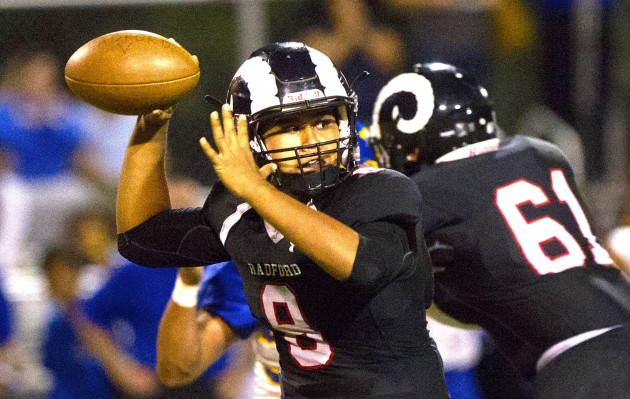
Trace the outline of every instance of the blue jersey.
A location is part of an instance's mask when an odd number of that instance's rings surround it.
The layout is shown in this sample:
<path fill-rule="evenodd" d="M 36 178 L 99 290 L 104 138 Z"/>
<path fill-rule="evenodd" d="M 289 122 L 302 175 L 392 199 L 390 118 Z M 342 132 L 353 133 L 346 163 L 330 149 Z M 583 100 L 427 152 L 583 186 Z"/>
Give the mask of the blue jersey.
<path fill-rule="evenodd" d="M 358 143 L 360 154 L 360 162 L 374 167 L 378 167 L 378 163 L 376 162 L 376 158 L 374 152 L 372 148 L 368 142 L 369 132 L 368 127 L 358 120 L 356 123 L 356 127 L 358 134 Z"/>
<path fill-rule="evenodd" d="M 82 345 L 77 338 L 72 326 L 61 311 L 56 309 L 54 314 L 48 319 L 42 347 L 43 363 L 52 376 L 52 386 L 48 399 L 82 399 L 86 398 L 99 399 L 109 399 L 114 398 L 114 389 L 105 371 L 97 359 L 92 356 Z"/>
<path fill-rule="evenodd" d="M 118 339 L 117 343 L 140 363 L 148 367 L 155 368 L 157 352 L 156 347 L 158 327 L 165 308 L 170 298 L 177 274 L 177 268 L 168 268 L 154 270 L 129 263 L 117 268 L 104 286 L 91 298 L 86 302 L 85 311 L 88 318 L 93 322 L 113 332 Z M 251 316 L 240 287 L 240 276 L 233 277 L 234 266 L 228 262 L 208 267 L 200 293 L 200 306 L 224 319 L 240 335 L 249 333 L 255 328 L 256 322 Z M 229 351 L 204 374 L 208 376 L 218 374 L 226 368 L 230 359 Z"/>
<path fill-rule="evenodd" d="M 11 152 L 17 159 L 17 172 L 23 179 L 36 179 L 53 177 L 70 172 L 72 155 L 77 149 L 83 145 L 83 140 L 79 121 L 73 114 L 77 109 L 75 103 L 65 103 L 63 108 L 64 112 L 54 126 L 27 126 L 24 122 L 23 108 L 19 98 L 8 96 L 0 96 L 0 149 Z"/>
<path fill-rule="evenodd" d="M 247 304 L 245 295 L 242 288 L 242 280 L 235 266 L 232 262 L 224 262 L 205 267 L 198 297 L 198 307 L 204 309 L 209 313 L 219 317 L 225 321 L 241 339 L 247 338 L 258 327 L 259 323 L 252 315 Z"/>
<path fill-rule="evenodd" d="M 0 283 L 0 346 L 7 344 L 11 340 L 13 333 L 13 322 L 14 324 L 12 309 L 10 304 L 4 293 L 2 285 Z"/>

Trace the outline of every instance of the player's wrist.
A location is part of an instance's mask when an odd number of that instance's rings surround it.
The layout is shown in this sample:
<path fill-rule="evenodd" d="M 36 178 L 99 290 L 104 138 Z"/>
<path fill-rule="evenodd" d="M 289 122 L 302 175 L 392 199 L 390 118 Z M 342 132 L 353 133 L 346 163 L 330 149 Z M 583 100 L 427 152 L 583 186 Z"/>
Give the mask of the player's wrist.
<path fill-rule="evenodd" d="M 200 288 L 199 284 L 186 284 L 178 274 L 173 291 L 171 297 L 172 301 L 181 307 L 192 308 L 197 306 L 199 288 Z"/>

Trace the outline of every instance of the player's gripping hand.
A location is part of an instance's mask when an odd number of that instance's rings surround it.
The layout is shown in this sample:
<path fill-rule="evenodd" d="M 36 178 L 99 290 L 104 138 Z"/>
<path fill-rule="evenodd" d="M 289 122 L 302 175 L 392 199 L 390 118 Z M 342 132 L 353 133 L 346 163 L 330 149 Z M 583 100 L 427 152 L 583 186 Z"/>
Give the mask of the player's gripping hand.
<path fill-rule="evenodd" d="M 163 110 L 158 109 L 154 110 L 150 113 L 138 116 L 133 134 L 129 146 L 146 143 L 152 141 L 157 141 L 162 143 L 162 145 L 166 145 L 166 137 L 168 129 L 168 123 L 173 113 L 173 106 Z"/>
<path fill-rule="evenodd" d="M 200 144 L 206 155 L 210 160 L 218 177 L 232 193 L 246 200 L 256 193 L 261 186 L 269 184 L 265 179 L 277 169 L 277 165 L 272 163 L 259 168 L 256 163 L 250 148 L 247 119 L 243 116 L 238 118 L 236 126 L 229 105 L 224 104 L 221 110 L 222 122 L 217 111 L 211 113 L 210 120 L 214 141 L 217 147 L 217 152 L 203 136 L 200 140 Z"/>
<path fill-rule="evenodd" d="M 173 114 L 174 107 L 169 107 L 163 110 L 157 109 L 148 114 L 140 115 L 139 118 L 146 125 L 159 126 L 163 125 L 168 122 L 171 118 Z"/>

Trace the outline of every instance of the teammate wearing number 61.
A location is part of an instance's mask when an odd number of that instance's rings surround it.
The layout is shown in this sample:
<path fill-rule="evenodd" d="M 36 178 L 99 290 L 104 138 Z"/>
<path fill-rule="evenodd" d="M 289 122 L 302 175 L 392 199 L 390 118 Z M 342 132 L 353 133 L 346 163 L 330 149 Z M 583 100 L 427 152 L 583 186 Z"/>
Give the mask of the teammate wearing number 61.
<path fill-rule="evenodd" d="M 525 377 L 535 378 L 536 397 L 540 399 L 560 399 L 627 398 L 630 390 L 630 286 L 593 234 L 569 164 L 560 150 L 553 144 L 529 137 L 498 138 L 493 111 L 486 91 L 470 76 L 453 66 L 435 63 L 416 65 L 413 73 L 404 73 L 392 79 L 381 91 L 375 103 L 371 133 L 373 146 L 382 165 L 402 171 L 416 181 L 424 198 L 424 233 L 435 267 L 435 302 L 441 310 L 461 322 L 479 325 L 490 333 L 499 347 Z"/>

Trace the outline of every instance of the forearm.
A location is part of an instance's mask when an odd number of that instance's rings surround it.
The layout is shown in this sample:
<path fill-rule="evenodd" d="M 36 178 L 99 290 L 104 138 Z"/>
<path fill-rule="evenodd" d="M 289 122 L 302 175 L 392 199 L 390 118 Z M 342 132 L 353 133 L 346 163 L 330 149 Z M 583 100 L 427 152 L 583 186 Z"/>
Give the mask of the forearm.
<path fill-rule="evenodd" d="M 329 274 L 339 280 L 346 280 L 351 274 L 359 242 L 359 234 L 348 226 L 325 214 L 310 208 L 267 183 L 254 190 L 252 195 L 245 200 L 261 215 L 261 217 L 272 225 L 297 247 Z"/>
<path fill-rule="evenodd" d="M 92 325 L 89 321 L 75 318 L 74 325 L 80 339 L 89 352 L 99 360 L 107 374 L 114 384 L 126 393 L 133 395 L 144 396 L 156 394 L 159 388 L 157 377 L 154 371 L 138 362 L 130 356 L 119 349 L 108 334 L 107 332 L 96 326 Z"/>
<path fill-rule="evenodd" d="M 159 385 L 155 371 L 139 363 L 112 345 L 97 352 L 97 356 L 103 365 L 112 382 L 127 394 L 140 396 L 153 395 L 157 393 L 159 389 Z"/>
<path fill-rule="evenodd" d="M 204 370 L 201 363 L 201 345 L 200 334 L 196 322 L 196 315 L 197 311 L 195 307 L 182 307 L 170 300 L 162 317 L 158 331 L 157 346 L 157 371 L 159 379 L 167 386 L 177 386 L 190 382 L 197 378 Z"/>
<path fill-rule="evenodd" d="M 170 207 L 170 203 L 165 172 L 165 162 L 166 142 L 168 123 L 160 124 L 147 123 L 143 115 L 138 120 L 125 154 L 118 187 L 116 215 L 118 233 L 124 232 L 140 224 L 152 216 Z"/>
<path fill-rule="evenodd" d="M 196 305 L 196 295 L 199 285 L 187 285 L 179 276 L 173 296 L 169 302 L 162 317 L 158 331 L 157 348 L 157 369 L 159 378 L 165 385 L 172 386 L 182 385 L 191 382 L 197 378 L 213 363 L 218 359 L 237 338 L 227 324 L 217 317 L 213 317 L 204 311 L 198 311 Z M 182 289 L 189 291 L 184 295 L 180 294 Z"/>

